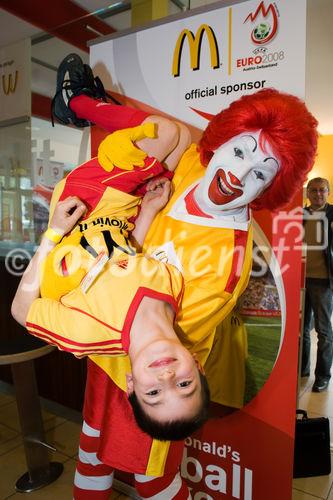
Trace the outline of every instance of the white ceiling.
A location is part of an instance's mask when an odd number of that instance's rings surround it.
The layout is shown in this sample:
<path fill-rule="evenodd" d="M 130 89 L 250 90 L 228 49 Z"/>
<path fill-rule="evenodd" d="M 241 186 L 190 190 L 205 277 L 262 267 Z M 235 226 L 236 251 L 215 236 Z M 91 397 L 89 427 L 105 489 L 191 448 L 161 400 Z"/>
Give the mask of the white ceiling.
<path fill-rule="evenodd" d="M 308 0 L 307 39 L 306 70 L 306 102 L 310 109 L 319 121 L 319 129 L 322 134 L 333 134 L 333 100 L 332 95 L 333 67 L 332 63 L 333 41 L 332 21 L 333 17 L 333 0 Z M 51 97 L 54 91 L 55 77 L 55 71 L 40 64 L 41 62 L 56 67 L 65 55 L 72 51 L 79 53 L 84 60 L 88 63 L 88 54 L 57 38 L 51 38 L 45 41 L 32 45 L 32 59 L 40 61 L 32 63 L 32 86 L 34 91 Z M 0 9 L 0 47 L 28 37 L 37 37 L 43 33 L 39 29 Z M 103 21 L 120 31 L 131 26 L 131 10 L 126 11 L 106 18 Z M 78 4 L 90 12 L 105 8 L 119 2 L 107 0 L 75 0 Z M 190 4 L 192 8 L 213 3 L 214 0 L 192 0 Z M 181 10 L 173 3 L 169 2 L 171 14 Z M 189 3 L 183 0 L 183 4 Z"/>
<path fill-rule="evenodd" d="M 332 27 L 333 13 L 333 0 L 308 0 L 307 23 L 306 76 L 306 103 L 319 122 L 319 131 L 324 135 L 333 134 L 333 96 L 332 92 L 333 70 L 332 62 L 333 44 L 333 31 Z"/>
<path fill-rule="evenodd" d="M 30 24 L 25 22 L 10 14 L 2 9 L 0 9 L 0 47 L 4 46 L 34 35 L 41 31 L 37 28 L 36 28 Z"/>

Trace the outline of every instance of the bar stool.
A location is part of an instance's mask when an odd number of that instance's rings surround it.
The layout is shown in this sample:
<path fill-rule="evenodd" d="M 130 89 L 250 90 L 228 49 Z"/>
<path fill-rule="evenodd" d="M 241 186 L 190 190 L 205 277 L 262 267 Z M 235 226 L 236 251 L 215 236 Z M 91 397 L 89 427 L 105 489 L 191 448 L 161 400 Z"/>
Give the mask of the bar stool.
<path fill-rule="evenodd" d="M 21 339 L 2 339 L 0 346 L 0 365 L 11 365 L 11 368 L 16 395 L 16 400 L 28 471 L 17 480 L 15 487 L 17 492 L 30 492 L 43 487 L 55 481 L 63 472 L 63 464 L 49 461 L 48 449 L 56 451 L 55 448 L 46 443 L 37 386 L 34 365 L 34 359 L 45 355 L 53 351 L 56 347 L 48 345 L 32 336 L 23 333 Z"/>

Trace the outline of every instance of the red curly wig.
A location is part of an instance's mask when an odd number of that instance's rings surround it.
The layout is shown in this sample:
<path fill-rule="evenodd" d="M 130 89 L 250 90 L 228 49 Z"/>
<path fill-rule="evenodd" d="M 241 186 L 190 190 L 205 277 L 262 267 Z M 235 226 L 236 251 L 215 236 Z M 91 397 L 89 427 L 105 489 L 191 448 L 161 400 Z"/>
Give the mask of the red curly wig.
<path fill-rule="evenodd" d="M 272 89 L 264 89 L 250 95 L 243 96 L 211 119 L 199 143 L 200 158 L 203 165 L 207 166 L 216 149 L 233 137 L 245 132 L 261 130 L 260 139 L 260 145 L 265 150 L 266 140 L 276 156 L 280 161 L 280 168 L 274 180 L 260 196 L 251 203 L 252 209 L 263 209 L 276 210 L 287 204 L 298 190 L 302 188 L 307 176 L 313 165 L 317 147 L 317 121 L 307 109 L 304 103 L 297 97 Z"/>

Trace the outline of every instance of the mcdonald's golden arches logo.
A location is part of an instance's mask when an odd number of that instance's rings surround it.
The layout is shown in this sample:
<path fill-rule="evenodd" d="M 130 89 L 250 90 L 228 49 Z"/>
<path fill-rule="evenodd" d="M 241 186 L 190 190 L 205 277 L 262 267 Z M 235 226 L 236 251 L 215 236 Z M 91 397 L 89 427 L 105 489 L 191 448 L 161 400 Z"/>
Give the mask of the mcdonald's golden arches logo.
<path fill-rule="evenodd" d="M 190 53 L 190 65 L 192 70 L 198 70 L 200 66 L 201 47 L 204 34 L 206 35 L 209 45 L 210 52 L 211 66 L 214 70 L 220 66 L 218 44 L 213 30 L 208 24 L 202 24 L 198 29 L 195 35 L 189 30 L 184 28 L 178 37 L 174 51 L 172 69 L 172 73 L 174 77 L 178 77 L 180 73 L 180 69 L 181 57 L 185 39 L 187 39 Z"/>
<path fill-rule="evenodd" d="M 9 95 L 11 93 L 15 93 L 16 87 L 17 87 L 18 77 L 18 72 L 16 69 L 14 78 L 11 73 L 4 75 L 2 75 L 2 88 L 5 95 Z"/>

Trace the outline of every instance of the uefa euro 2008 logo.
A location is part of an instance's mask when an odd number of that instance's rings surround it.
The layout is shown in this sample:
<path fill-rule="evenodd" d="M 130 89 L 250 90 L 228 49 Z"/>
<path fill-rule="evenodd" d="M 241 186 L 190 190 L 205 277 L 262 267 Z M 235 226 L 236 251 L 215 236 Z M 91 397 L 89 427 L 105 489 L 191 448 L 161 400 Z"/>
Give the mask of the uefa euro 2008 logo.
<path fill-rule="evenodd" d="M 256 23 L 251 32 L 251 39 L 254 44 L 258 45 L 265 44 L 272 40 L 275 36 L 277 32 L 278 26 L 278 14 L 275 5 L 271 3 L 266 8 L 264 2 L 265 1 L 261 1 L 257 8 L 254 12 L 249 13 L 245 20 L 244 19 L 244 24 L 249 21 L 252 23 Z"/>
<path fill-rule="evenodd" d="M 267 23 L 261 23 L 253 29 L 253 36 L 254 40 L 260 43 L 264 42 L 268 37 L 271 31 L 271 26 Z"/>

